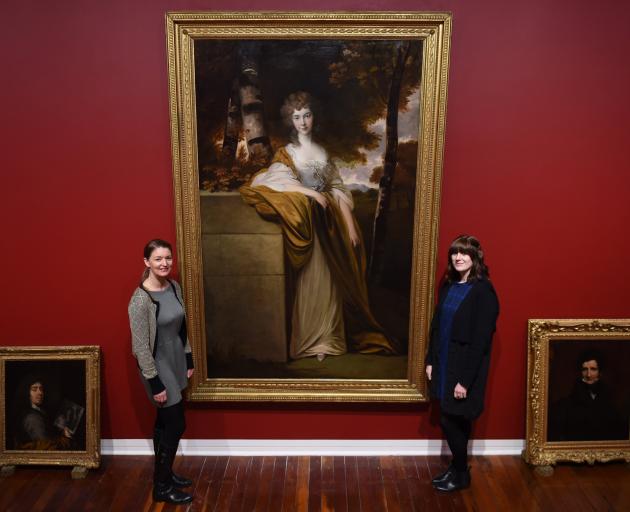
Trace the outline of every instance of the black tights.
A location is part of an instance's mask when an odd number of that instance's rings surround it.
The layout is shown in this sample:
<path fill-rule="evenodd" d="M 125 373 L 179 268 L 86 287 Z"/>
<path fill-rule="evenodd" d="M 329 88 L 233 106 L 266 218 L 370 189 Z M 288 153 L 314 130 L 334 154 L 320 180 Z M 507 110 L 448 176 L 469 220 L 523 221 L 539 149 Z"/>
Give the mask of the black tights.
<path fill-rule="evenodd" d="M 442 412 L 440 419 L 440 424 L 448 444 L 453 456 L 453 465 L 457 471 L 464 472 L 467 468 L 467 447 L 471 432 L 472 421 L 462 416 L 456 415 L 452 415 Z"/>
<path fill-rule="evenodd" d="M 178 403 L 168 407 L 157 407 L 157 415 L 154 427 L 156 435 L 159 435 L 159 443 L 169 447 L 175 451 L 185 430 L 186 426 L 184 414 L 183 399 Z"/>

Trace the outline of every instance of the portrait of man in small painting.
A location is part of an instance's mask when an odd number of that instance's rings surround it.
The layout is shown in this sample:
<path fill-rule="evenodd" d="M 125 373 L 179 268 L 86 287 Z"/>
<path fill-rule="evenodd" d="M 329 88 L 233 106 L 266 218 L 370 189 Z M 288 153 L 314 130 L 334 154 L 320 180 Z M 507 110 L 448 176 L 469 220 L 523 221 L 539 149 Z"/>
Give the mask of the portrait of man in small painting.
<path fill-rule="evenodd" d="M 418 41 L 358 40 L 197 40 L 195 60 L 199 182 L 208 378 L 306 378 L 405 379 L 407 374 L 417 157 L 418 150 L 422 43 Z"/>
<path fill-rule="evenodd" d="M 7 399 L 6 436 L 6 448 L 10 450 L 85 450 L 86 429 L 85 424 L 85 361 L 7 361 L 5 390 Z"/>
<path fill-rule="evenodd" d="M 626 376 L 630 359 L 630 341 L 621 342 L 588 341 L 568 342 L 554 341 L 551 345 L 553 355 L 551 361 L 549 387 L 548 441 L 605 441 L 630 440 L 630 388 Z"/>

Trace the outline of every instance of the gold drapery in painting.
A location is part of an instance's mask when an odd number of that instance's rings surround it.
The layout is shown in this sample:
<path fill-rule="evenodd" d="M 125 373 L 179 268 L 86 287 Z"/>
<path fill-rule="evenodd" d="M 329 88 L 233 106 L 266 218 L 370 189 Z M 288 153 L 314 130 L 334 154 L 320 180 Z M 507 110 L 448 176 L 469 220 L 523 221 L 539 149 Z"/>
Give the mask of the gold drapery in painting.
<path fill-rule="evenodd" d="M 330 192 L 321 192 L 329 200 L 327 209 L 319 207 L 310 198 L 299 192 L 279 192 L 264 186 L 257 187 L 243 186 L 239 190 L 245 202 L 254 207 L 261 216 L 268 220 L 279 222 L 283 230 L 286 251 L 288 259 L 294 269 L 298 270 L 303 267 L 311 256 L 314 232 L 316 233 L 323 250 L 334 281 L 339 288 L 343 299 L 344 318 L 349 337 L 349 348 L 353 351 L 361 353 L 396 353 L 393 342 L 386 336 L 382 328 L 373 316 L 370 310 L 367 287 L 365 282 L 366 260 L 363 242 L 354 247 L 350 241 L 343 216 L 337 202 Z M 282 163 L 296 172 L 292 162 L 285 150 L 281 148 L 274 158 L 274 162 Z"/>

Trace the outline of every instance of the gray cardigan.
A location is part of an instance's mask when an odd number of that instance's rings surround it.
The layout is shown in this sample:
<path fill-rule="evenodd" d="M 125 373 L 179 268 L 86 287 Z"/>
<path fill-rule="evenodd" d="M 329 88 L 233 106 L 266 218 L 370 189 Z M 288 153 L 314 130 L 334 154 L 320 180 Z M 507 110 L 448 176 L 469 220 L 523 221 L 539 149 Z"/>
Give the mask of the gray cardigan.
<path fill-rule="evenodd" d="M 134 292 L 129 303 L 128 309 L 132 338 L 132 351 L 137 360 L 141 372 L 144 378 L 148 380 L 155 394 L 162 391 L 164 387 L 159 378 L 154 358 L 157 335 L 157 305 L 152 299 L 147 291 L 139 286 Z M 183 334 L 184 348 L 186 355 L 188 368 L 193 368 L 190 343 L 186 334 L 186 325 L 185 318 L 182 327 Z M 183 299 L 180 285 L 175 281 L 168 280 L 174 290 L 177 298 L 183 307 Z"/>

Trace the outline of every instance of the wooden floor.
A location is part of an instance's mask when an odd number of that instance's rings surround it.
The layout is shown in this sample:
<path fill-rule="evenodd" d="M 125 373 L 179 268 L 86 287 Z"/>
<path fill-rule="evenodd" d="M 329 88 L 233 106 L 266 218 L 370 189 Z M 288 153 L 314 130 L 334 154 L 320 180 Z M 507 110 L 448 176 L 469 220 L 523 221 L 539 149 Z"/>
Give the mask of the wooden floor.
<path fill-rule="evenodd" d="M 177 457 L 176 471 L 195 479 L 194 502 L 182 507 L 153 503 L 151 499 L 152 457 L 143 456 L 105 456 L 100 469 L 91 471 L 84 480 L 71 480 L 69 468 L 18 467 L 14 474 L 0 478 L 0 511 L 123 511 L 127 512 L 160 510 L 269 512 L 316 511 L 406 512 L 411 511 L 559 511 L 568 512 L 591 511 L 630 511 L 630 465 L 623 463 L 599 464 L 593 467 L 585 465 L 559 465 L 551 477 L 540 476 L 515 456 L 472 457 L 472 486 L 469 490 L 448 494 L 437 493 L 430 485 L 430 479 L 441 471 L 447 459 L 435 457 Z"/>

